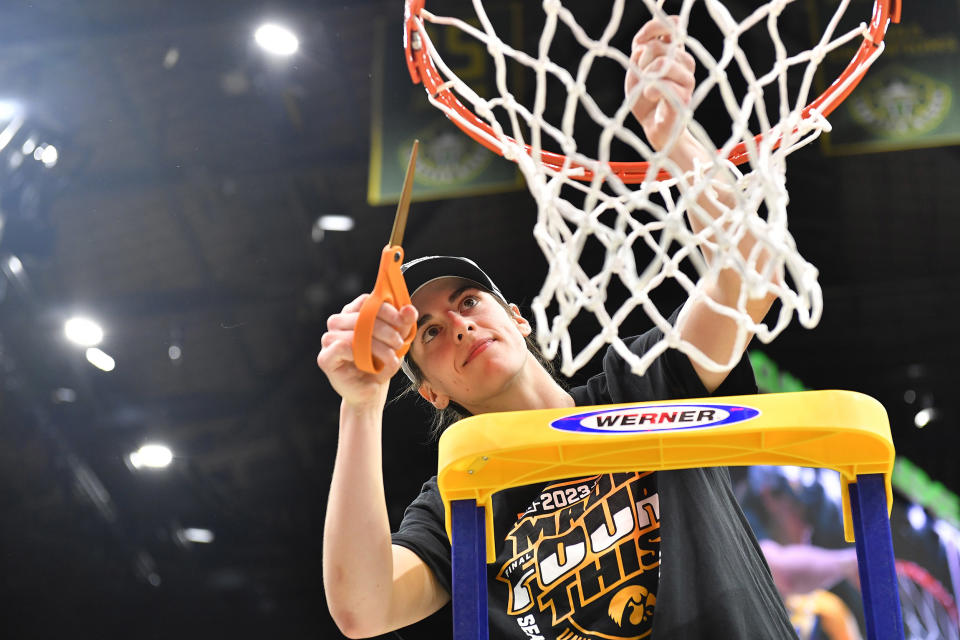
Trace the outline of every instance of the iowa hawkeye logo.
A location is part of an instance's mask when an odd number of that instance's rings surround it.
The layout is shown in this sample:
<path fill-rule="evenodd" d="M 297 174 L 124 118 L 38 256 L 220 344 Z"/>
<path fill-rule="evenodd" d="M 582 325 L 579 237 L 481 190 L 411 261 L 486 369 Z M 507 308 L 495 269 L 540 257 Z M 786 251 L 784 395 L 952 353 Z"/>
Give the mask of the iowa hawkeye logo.
<path fill-rule="evenodd" d="M 741 422 L 752 419 L 760 415 L 760 411 L 754 408 L 736 405 L 716 404 L 669 404 L 665 405 L 645 405 L 615 409 L 608 409 L 578 414 L 553 421 L 550 426 L 559 430 L 586 433 L 636 433 L 714 427 Z"/>

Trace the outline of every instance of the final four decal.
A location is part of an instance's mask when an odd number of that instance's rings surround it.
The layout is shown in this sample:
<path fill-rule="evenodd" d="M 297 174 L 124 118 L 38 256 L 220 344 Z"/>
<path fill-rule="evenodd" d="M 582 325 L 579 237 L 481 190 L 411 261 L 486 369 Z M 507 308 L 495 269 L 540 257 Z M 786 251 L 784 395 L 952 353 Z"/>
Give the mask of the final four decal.
<path fill-rule="evenodd" d="M 603 474 L 597 477 L 565 481 L 546 486 L 508 533 L 498 558 L 497 584 L 507 592 L 506 611 L 530 640 L 638 640 L 650 637 L 655 613 L 660 563 L 660 511 L 655 472 Z"/>
<path fill-rule="evenodd" d="M 747 421 L 760 415 L 760 410 L 740 405 L 716 404 L 685 404 L 644 405 L 600 410 L 572 415 L 550 422 L 552 428 L 564 431 L 587 433 L 611 433 L 624 434 L 710 428 Z"/>

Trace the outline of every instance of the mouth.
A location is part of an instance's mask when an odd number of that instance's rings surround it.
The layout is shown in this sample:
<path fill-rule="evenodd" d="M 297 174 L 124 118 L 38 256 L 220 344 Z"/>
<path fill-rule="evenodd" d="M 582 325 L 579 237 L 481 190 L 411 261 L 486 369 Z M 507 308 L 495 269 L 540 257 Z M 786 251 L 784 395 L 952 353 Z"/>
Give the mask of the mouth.
<path fill-rule="evenodd" d="M 488 348 L 494 341 L 491 337 L 477 342 L 472 348 L 463 364 L 465 366 L 477 356 Z"/>

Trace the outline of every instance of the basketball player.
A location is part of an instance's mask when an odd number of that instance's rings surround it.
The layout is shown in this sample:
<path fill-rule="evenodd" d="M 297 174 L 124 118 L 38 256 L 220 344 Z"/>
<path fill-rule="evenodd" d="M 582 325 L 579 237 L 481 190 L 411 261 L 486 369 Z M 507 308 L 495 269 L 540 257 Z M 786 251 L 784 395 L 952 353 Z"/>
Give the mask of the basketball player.
<path fill-rule="evenodd" d="M 715 312 L 705 302 L 691 300 L 672 316 L 684 339 L 715 361 L 736 363 L 728 370 L 714 371 L 697 365 L 679 351 L 667 350 L 642 377 L 633 375 L 621 357 L 609 349 L 601 370 L 584 386 L 566 390 L 528 348 L 531 325 L 479 266 L 464 258 L 434 257 L 409 262 L 404 273 L 413 304 L 399 309 L 382 305 L 374 332 L 373 355 L 386 365 L 377 376 L 360 372 L 354 365 L 351 344 L 362 295 L 330 318 L 317 362 L 342 398 L 339 441 L 324 531 L 324 582 L 328 606 L 339 628 L 350 637 L 370 637 L 406 626 L 434 613 L 450 599 L 450 550 L 436 478 L 430 478 L 406 512 L 398 532 L 390 532 L 384 496 L 381 457 L 382 416 L 390 378 L 402 367 L 419 394 L 439 411 L 472 414 L 757 392 L 735 321 Z M 644 638 L 796 638 L 756 541 L 734 498 L 725 468 L 669 471 L 608 474 L 504 491 L 494 498 L 497 561 L 487 566 L 490 637 L 577 640 Z M 655 86 L 642 89 L 632 110 L 654 148 L 671 147 L 670 158 L 686 171 L 706 155 L 691 135 L 674 131 L 676 114 Z M 651 20 L 633 38 L 631 60 L 644 71 L 660 71 L 676 96 L 688 102 L 694 88 L 694 59 L 685 52 L 668 57 L 669 28 Z M 736 271 L 722 270 L 709 295 L 720 304 L 735 306 L 743 283 Z M 642 353 L 662 337 L 658 329 L 626 341 L 633 352 Z M 754 321 L 762 320 L 774 298 L 768 296 L 747 303 Z M 414 323 L 418 332 L 403 363 L 393 353 Z M 624 88 L 631 93 L 639 79 L 629 73 Z M 739 249 L 746 255 L 753 245 L 748 238 Z M 717 216 L 712 204 L 700 204 Z M 695 232 L 703 224 L 691 219 Z"/>

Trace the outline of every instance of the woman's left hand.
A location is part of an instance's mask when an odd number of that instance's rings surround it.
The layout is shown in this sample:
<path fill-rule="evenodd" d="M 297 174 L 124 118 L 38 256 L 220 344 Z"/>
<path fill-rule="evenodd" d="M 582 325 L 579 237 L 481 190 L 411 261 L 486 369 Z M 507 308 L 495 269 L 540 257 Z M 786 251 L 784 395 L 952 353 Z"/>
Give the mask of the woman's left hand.
<path fill-rule="evenodd" d="M 657 19 L 651 19 L 633 37 L 630 60 L 643 74 L 660 76 L 658 80 L 649 81 L 639 90 L 639 94 L 632 107 L 632 112 L 643 128 L 649 142 L 654 149 L 663 150 L 671 141 L 671 136 L 678 114 L 670 100 L 670 96 L 683 105 L 689 104 L 695 85 L 694 73 L 696 65 L 694 57 L 681 47 L 671 48 L 671 29 L 668 24 Z M 628 96 L 642 80 L 632 67 L 626 74 L 624 86 Z M 671 15 L 670 19 L 675 25 L 679 18 Z M 679 138 L 683 132 L 677 132 L 672 135 Z"/>

